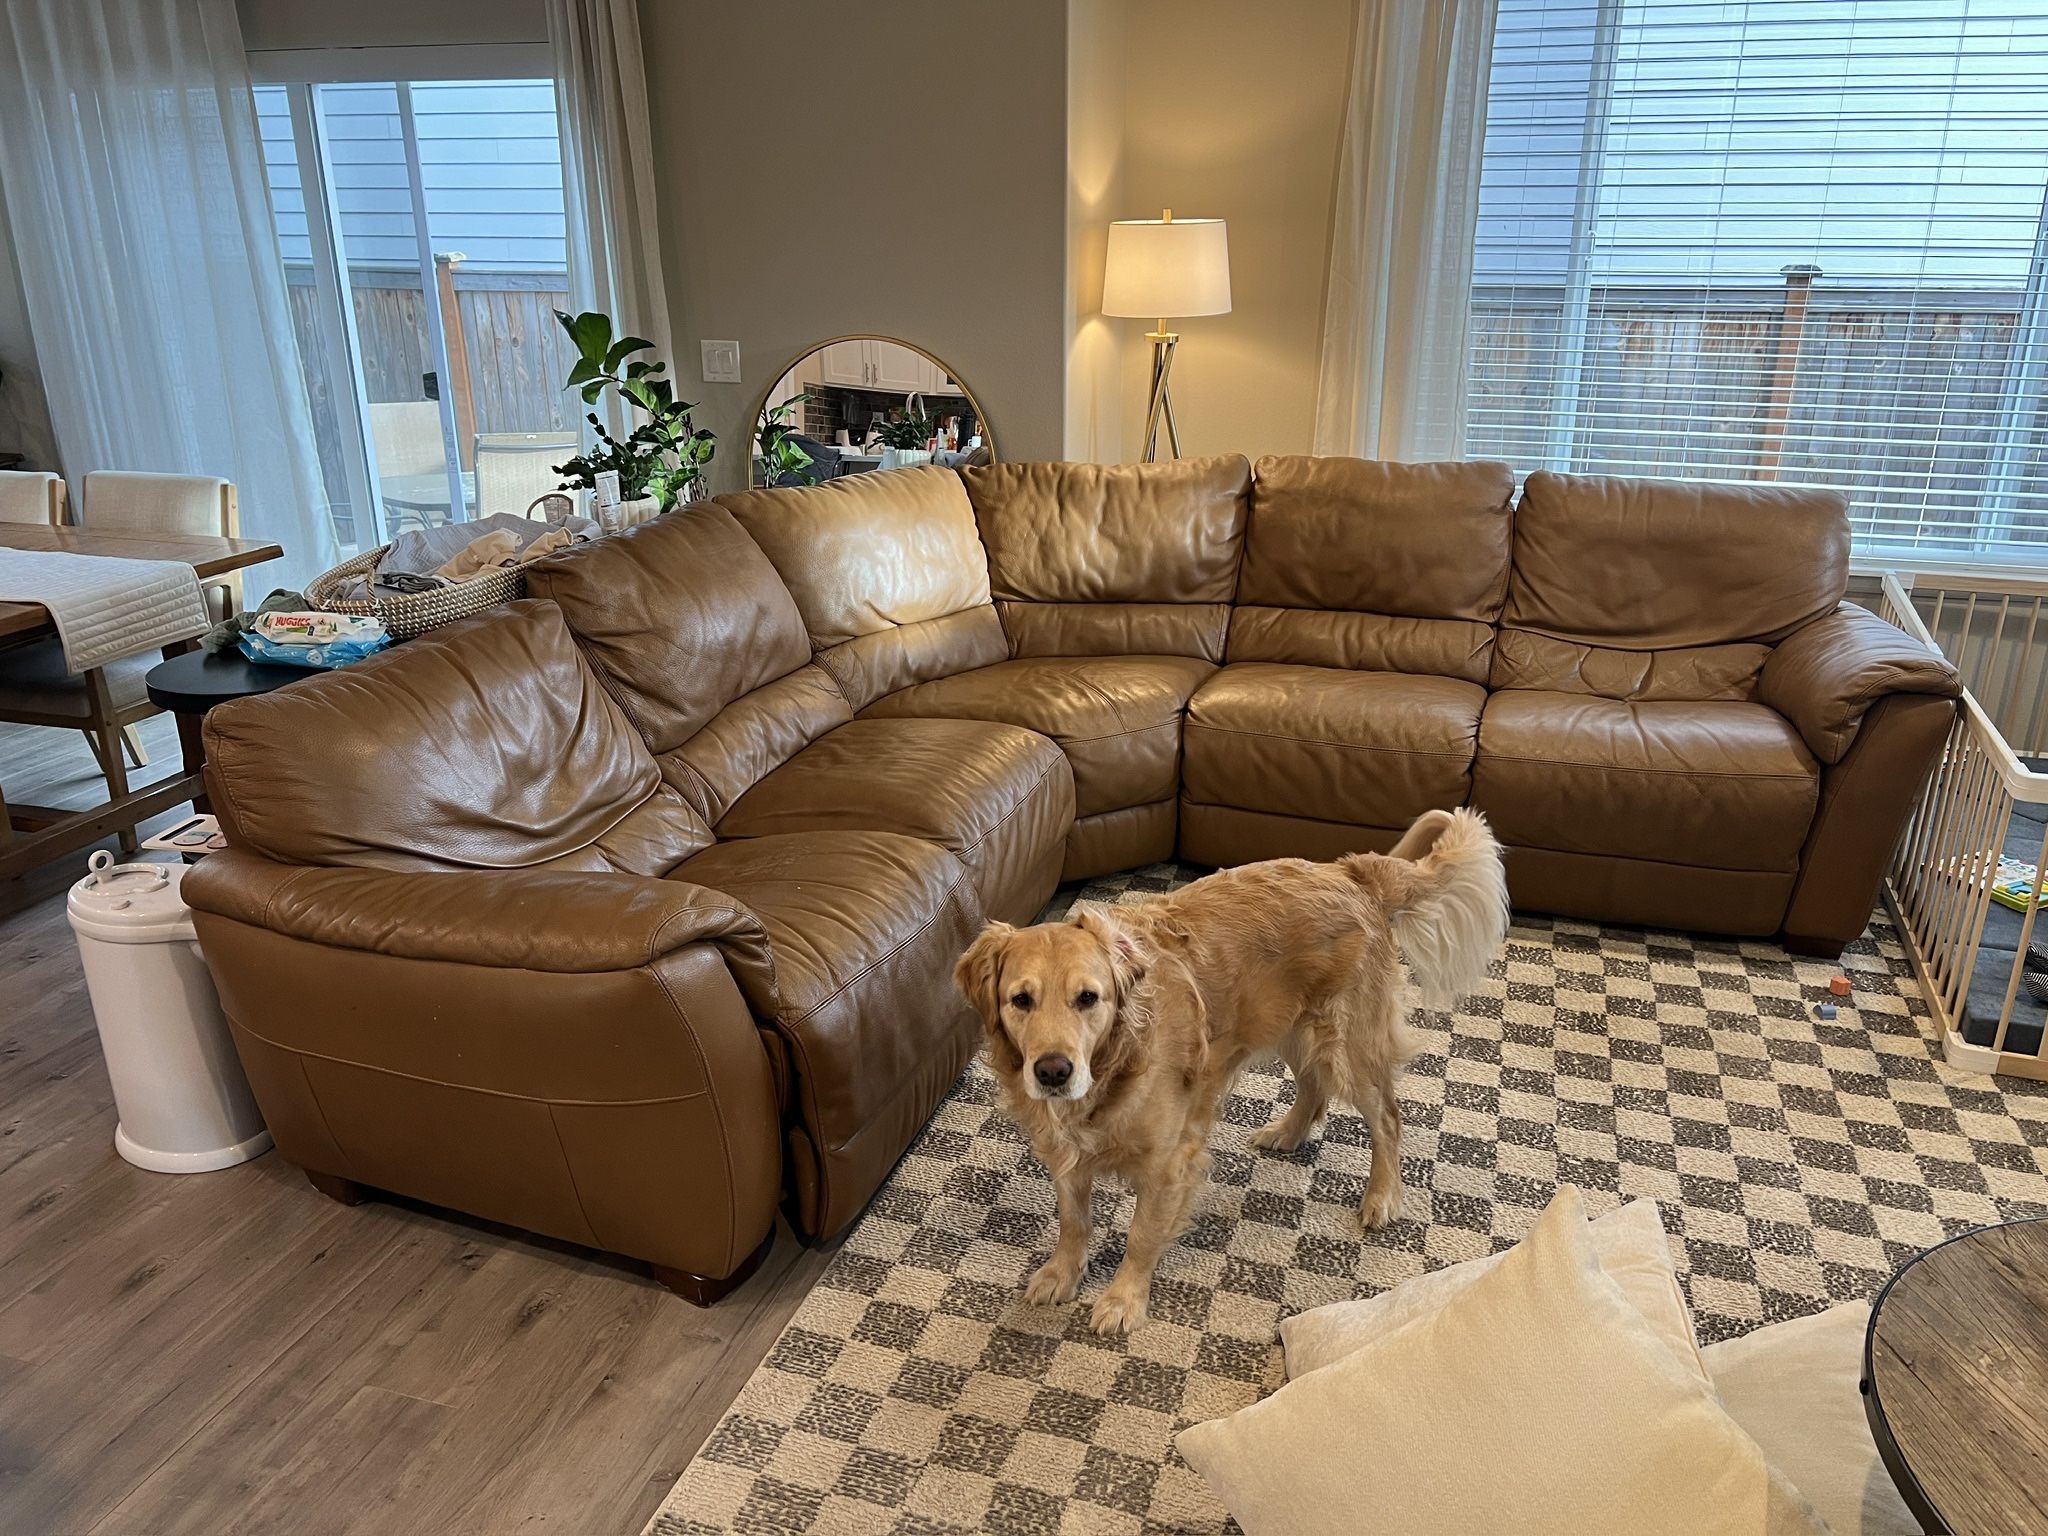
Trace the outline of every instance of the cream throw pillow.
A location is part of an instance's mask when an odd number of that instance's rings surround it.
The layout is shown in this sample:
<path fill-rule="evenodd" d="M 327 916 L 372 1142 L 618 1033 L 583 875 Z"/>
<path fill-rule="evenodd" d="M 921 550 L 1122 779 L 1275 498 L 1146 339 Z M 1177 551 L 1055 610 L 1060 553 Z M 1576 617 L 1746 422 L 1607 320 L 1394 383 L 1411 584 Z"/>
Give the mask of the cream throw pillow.
<path fill-rule="evenodd" d="M 1421 1317 L 1227 1419 L 1192 1426 L 1177 1437 L 1176 1446 L 1251 1536 L 1302 1536 L 1369 1531 L 1379 1536 L 1813 1536 L 1828 1530 L 1701 1383 L 1688 1372 L 1601 1269 L 1577 1190 L 1565 1187 L 1524 1241 L 1432 1315 Z"/>
<path fill-rule="evenodd" d="M 1499 1264 L 1506 1254 L 1496 1254 L 1439 1269 L 1411 1279 L 1373 1297 L 1336 1303 L 1295 1315 L 1281 1323 L 1287 1373 L 1292 1380 L 1329 1364 L 1418 1317 L 1433 1313 Z M 1676 1277 L 1656 1201 L 1641 1197 L 1591 1222 L 1588 1230 L 1600 1266 L 1683 1365 L 1705 1385 L 1712 1385 L 1698 1346 L 1692 1318 Z"/>
<path fill-rule="evenodd" d="M 1774 1324 L 1707 1347 L 1703 1354 L 1724 1408 L 1758 1443 L 1774 1466 L 1796 1485 L 1838 1536 L 1919 1536 L 1922 1526 L 1908 1511 L 1874 1444 L 1860 1389 L 1869 1304 L 1855 1300 L 1806 1317 Z"/>

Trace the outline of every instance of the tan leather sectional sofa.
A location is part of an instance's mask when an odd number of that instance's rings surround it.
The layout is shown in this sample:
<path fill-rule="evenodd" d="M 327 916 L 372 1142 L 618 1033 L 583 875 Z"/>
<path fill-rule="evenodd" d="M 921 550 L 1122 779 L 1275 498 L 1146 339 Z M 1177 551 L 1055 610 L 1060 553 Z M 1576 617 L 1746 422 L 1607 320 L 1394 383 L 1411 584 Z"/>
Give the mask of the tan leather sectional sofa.
<path fill-rule="evenodd" d="M 536 566 L 527 599 L 334 674 L 215 710 L 205 726 L 215 803 L 234 847 L 195 868 L 184 888 L 255 1089 L 282 1152 L 338 1196 L 371 1185 L 649 1261 L 677 1289 L 705 1301 L 749 1271 L 783 1198 L 801 1233 L 834 1235 L 860 1212 L 974 1050 L 975 1029 L 948 981 L 954 959 L 986 918 L 1029 921 L 1059 882 L 1180 856 L 1203 864 L 1381 848 L 1427 807 L 1478 804 L 1507 843 L 1514 899 L 1537 911 L 1753 935 L 1828 954 L 1864 929 L 1889 849 L 1956 712 L 1953 670 L 1844 597 L 1849 538 L 1841 499 L 1809 491 L 1532 475 L 1517 506 L 1505 466 L 1220 457 L 1158 466 L 1003 465 L 956 473 L 932 467 L 724 497 Z"/>

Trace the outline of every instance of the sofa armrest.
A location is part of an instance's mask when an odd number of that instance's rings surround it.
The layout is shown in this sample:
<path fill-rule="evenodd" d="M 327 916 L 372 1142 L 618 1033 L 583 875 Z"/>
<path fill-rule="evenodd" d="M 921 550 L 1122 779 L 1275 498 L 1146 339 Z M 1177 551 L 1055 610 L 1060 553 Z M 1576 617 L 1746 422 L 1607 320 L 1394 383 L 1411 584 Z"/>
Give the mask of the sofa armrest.
<path fill-rule="evenodd" d="M 737 955 L 765 963 L 766 942 L 748 910 L 702 887 L 617 874 L 521 870 L 424 872 L 285 865 L 233 848 L 191 868 L 182 888 L 248 1079 L 281 1155 L 307 1169 L 589 1246 L 612 1249 L 710 1282 L 739 1272 L 772 1229 L 782 1172 L 779 1102 L 771 1060 L 735 977 Z"/>
<path fill-rule="evenodd" d="M 1799 629 L 1775 647 L 1763 667 L 1757 698 L 1791 720 L 1815 755 L 1827 764 L 1841 762 L 1866 714 L 1879 699 L 1891 694 L 1918 694 L 1954 699 L 1963 689 L 1955 668 L 1941 655 L 1870 611 L 1845 602 L 1835 611 Z"/>
<path fill-rule="evenodd" d="M 690 883 L 607 872 L 512 870 L 403 871 L 284 864 L 232 848 L 199 861 L 188 873 L 181 890 L 189 906 L 300 940 L 400 958 L 561 973 L 595 973 L 643 966 L 694 941 L 716 944 L 736 971 L 768 972 L 768 943 L 757 917 L 731 897 Z"/>

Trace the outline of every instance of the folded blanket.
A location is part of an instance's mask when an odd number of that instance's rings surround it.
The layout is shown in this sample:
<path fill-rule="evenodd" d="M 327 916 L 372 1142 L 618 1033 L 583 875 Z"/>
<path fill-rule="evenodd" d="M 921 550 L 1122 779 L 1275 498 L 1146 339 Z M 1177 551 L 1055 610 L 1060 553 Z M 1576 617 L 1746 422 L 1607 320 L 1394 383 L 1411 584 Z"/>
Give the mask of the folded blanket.
<path fill-rule="evenodd" d="M 0 549 L 0 601 L 40 604 L 50 612 L 60 637 L 70 672 L 84 672 L 175 641 L 195 637 L 208 628 L 209 621 L 194 568 L 184 563 L 59 552 Z"/>

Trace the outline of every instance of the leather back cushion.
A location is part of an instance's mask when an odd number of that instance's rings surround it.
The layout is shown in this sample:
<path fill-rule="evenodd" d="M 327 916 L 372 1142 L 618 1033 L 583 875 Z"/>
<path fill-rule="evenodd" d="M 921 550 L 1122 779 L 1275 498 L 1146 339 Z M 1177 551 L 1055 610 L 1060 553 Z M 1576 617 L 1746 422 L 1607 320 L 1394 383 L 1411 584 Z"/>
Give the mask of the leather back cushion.
<path fill-rule="evenodd" d="M 1528 631 L 1508 629 L 1498 635 L 1489 682 L 1494 689 L 1529 689 L 1589 695 L 1640 702 L 1670 701 L 1751 700 L 1771 646 L 1749 643 L 1653 650 L 1625 650 L 1558 640 Z"/>
<path fill-rule="evenodd" d="M 1689 649 L 1739 643 L 1770 643 L 1835 608 L 1847 588 L 1849 539 L 1845 499 L 1835 492 L 1761 484 L 1725 485 L 1533 472 L 1528 477 L 1516 516 L 1512 577 L 1502 624 L 1566 641 L 1621 650 Z"/>
<path fill-rule="evenodd" d="M 768 559 L 726 508 L 710 503 L 688 508 L 541 562 L 529 570 L 529 593 L 557 602 L 567 623 L 653 751 L 668 752 L 695 735 L 730 702 L 811 662 L 811 648 L 797 606 Z"/>
<path fill-rule="evenodd" d="M 812 487 L 748 491 L 719 498 L 765 553 L 793 596 L 819 660 L 856 709 L 902 687 L 1004 659 L 1008 652 L 990 600 L 988 570 L 973 513 L 957 474 L 945 468 L 923 466 L 892 472 L 846 476 Z"/>
<path fill-rule="evenodd" d="M 1250 521 L 1228 651 L 1229 659 L 1446 675 L 1484 684 L 1488 674 L 1491 639 L 1507 590 L 1511 547 L 1513 476 L 1507 465 L 1487 461 L 1405 464 L 1330 457 L 1289 456 L 1260 459 L 1252 491 Z"/>
<path fill-rule="evenodd" d="M 1154 464 L 1025 463 L 974 467 L 960 471 L 988 554 L 989 579 L 1014 655 L 1178 654 L 1220 660 L 1237 578 L 1249 501 L 1250 467 L 1242 456 L 1231 455 Z"/>
<path fill-rule="evenodd" d="M 551 866 L 659 874 L 711 841 L 708 827 L 667 788 L 641 738 L 580 655 L 556 604 L 528 599 L 430 633 L 341 671 L 315 675 L 284 690 L 223 705 L 208 714 L 205 735 L 211 781 L 235 842 L 283 862 L 397 868 Z"/>

